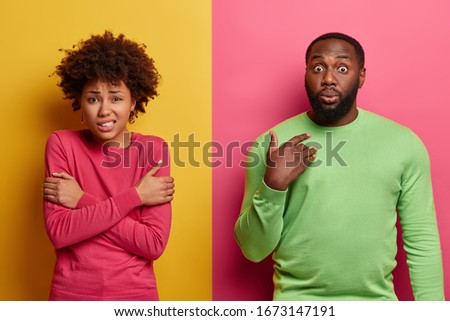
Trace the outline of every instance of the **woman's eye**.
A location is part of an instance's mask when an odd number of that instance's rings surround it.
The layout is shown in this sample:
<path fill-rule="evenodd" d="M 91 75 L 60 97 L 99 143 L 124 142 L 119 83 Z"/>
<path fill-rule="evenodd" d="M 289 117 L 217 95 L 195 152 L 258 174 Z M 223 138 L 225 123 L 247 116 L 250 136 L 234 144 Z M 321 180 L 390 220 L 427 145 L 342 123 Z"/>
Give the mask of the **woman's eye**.
<path fill-rule="evenodd" d="M 346 73 L 348 70 L 348 68 L 344 66 L 342 66 L 338 68 L 339 72 L 344 73 Z"/>
<path fill-rule="evenodd" d="M 97 102 L 97 98 L 95 97 L 90 97 L 86 100 L 91 103 Z"/>
<path fill-rule="evenodd" d="M 313 70 L 316 72 L 320 72 L 324 71 L 324 68 L 321 66 L 315 66 Z"/>
<path fill-rule="evenodd" d="M 116 97 L 115 96 L 112 100 L 115 102 L 121 101 L 123 99 Z"/>

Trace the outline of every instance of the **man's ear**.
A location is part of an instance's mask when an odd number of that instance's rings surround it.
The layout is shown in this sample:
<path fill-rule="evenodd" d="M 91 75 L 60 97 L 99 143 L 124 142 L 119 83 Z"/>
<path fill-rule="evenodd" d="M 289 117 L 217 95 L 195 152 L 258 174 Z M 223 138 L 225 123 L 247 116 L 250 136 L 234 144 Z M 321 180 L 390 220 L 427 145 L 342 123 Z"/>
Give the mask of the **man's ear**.
<path fill-rule="evenodd" d="M 359 73 L 359 86 L 357 87 L 362 88 L 363 85 L 365 81 L 366 73 L 366 68 L 362 68 Z"/>

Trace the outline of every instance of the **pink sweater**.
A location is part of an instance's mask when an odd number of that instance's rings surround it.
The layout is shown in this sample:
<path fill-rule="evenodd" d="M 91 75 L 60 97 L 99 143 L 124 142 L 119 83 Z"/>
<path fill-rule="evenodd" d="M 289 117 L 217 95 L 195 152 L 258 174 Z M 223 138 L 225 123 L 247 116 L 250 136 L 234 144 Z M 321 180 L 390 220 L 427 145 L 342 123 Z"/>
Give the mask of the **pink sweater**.
<path fill-rule="evenodd" d="M 44 211 L 45 225 L 50 239 L 56 249 L 57 258 L 51 287 L 50 300 L 158 300 L 157 286 L 153 269 L 153 263 L 163 252 L 167 243 L 171 222 L 171 203 L 154 206 L 143 206 L 134 186 L 161 158 L 164 164 L 155 176 L 169 176 L 169 160 L 167 144 L 157 137 L 133 133 L 131 146 L 124 149 L 103 146 L 94 142 L 90 137 L 90 131 L 85 131 L 58 131 L 51 134 L 47 141 L 45 157 L 46 177 L 52 173 L 64 171 L 75 178 L 85 193 L 80 200 L 76 209 L 69 209 L 44 200 Z"/>

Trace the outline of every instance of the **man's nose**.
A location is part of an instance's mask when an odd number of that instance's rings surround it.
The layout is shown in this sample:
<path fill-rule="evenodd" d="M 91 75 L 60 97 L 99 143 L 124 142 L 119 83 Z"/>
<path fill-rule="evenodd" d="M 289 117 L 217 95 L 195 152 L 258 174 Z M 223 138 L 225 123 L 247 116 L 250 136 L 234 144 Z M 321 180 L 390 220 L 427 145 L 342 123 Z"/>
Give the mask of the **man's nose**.
<path fill-rule="evenodd" d="M 321 84 L 325 86 L 337 85 L 336 84 L 336 79 L 334 74 L 332 70 L 329 69 L 324 72 Z"/>

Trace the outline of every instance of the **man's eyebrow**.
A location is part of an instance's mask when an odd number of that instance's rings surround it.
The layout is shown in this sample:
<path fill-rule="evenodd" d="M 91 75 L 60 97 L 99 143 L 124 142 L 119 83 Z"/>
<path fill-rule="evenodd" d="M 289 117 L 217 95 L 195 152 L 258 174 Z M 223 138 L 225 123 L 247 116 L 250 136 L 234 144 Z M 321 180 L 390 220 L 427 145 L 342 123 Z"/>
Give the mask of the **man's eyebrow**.
<path fill-rule="evenodd" d="M 340 54 L 336 56 L 336 58 L 341 59 L 346 59 L 351 60 L 351 56 L 344 54 Z M 314 55 L 310 58 L 312 59 L 310 60 L 321 59 L 325 57 L 322 55 Z"/>
<path fill-rule="evenodd" d="M 323 58 L 323 55 L 313 55 L 311 58 L 311 60 L 319 59 Z"/>
<path fill-rule="evenodd" d="M 339 55 L 335 57 L 341 59 L 346 59 L 351 60 L 351 57 L 348 55 L 344 55 L 346 54 L 342 55 Z"/>

